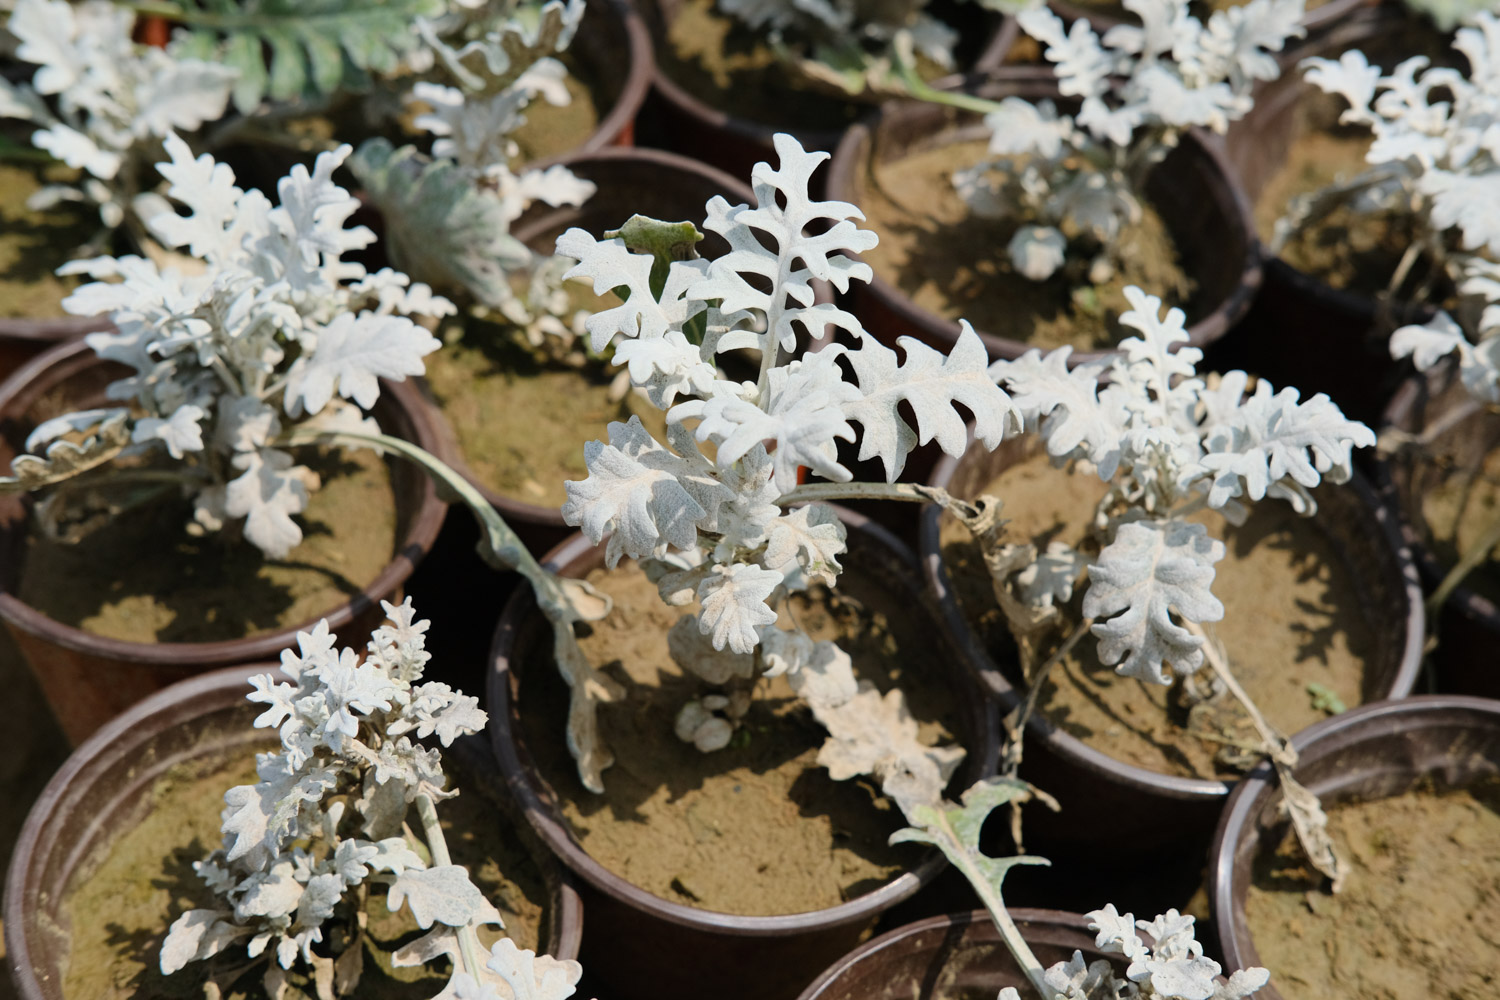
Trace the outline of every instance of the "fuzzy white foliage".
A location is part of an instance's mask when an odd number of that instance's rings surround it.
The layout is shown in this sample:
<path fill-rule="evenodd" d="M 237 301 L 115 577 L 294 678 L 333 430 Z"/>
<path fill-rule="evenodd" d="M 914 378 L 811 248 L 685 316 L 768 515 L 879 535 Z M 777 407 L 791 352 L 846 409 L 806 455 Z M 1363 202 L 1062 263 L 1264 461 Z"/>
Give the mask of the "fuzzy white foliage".
<path fill-rule="evenodd" d="M 154 149 L 155 141 L 179 131 L 190 131 L 223 117 L 236 76 L 222 65 L 176 56 L 172 50 L 139 45 L 130 40 L 136 16 L 129 8 L 102 0 L 16 0 L 6 28 L 18 39 L 17 58 L 38 67 L 29 85 L 0 81 L 0 116 L 29 120 L 39 127 L 32 135 L 33 144 L 89 176 L 76 187 L 52 185 L 32 196 L 35 206 L 68 199 L 96 203 L 106 227 L 117 227 L 132 208 L 127 164 Z"/>
<path fill-rule="evenodd" d="M 101 258 L 66 265 L 61 272 L 103 279 L 82 286 L 62 303 L 74 315 L 110 314 L 117 330 L 88 335 L 88 343 L 99 356 L 135 370 L 106 389 L 108 398 L 134 403 L 132 440 L 140 451 L 156 447 L 187 467 L 185 481 L 197 486 L 196 523 L 212 531 L 243 517 L 246 538 L 273 559 L 286 555 L 303 537 L 293 517 L 303 510 L 318 478 L 275 445 L 286 425 L 359 424 L 359 412 L 342 399 L 368 410 L 379 397 L 379 377 L 398 381 L 424 371 L 423 357 L 440 344 L 402 313 L 438 316 L 453 312 L 452 304 L 389 268 L 373 274 L 341 256 L 374 242 L 367 228 L 346 226 L 359 202 L 331 180 L 349 148 L 319 155 L 311 172 L 299 164 L 278 184 L 279 207 L 256 190 L 241 191 L 230 168 L 205 155 L 194 158 L 184 141 L 169 133 L 164 142 L 171 161 L 159 165 L 170 195 L 188 214 L 167 210 L 148 221 L 163 243 L 185 249 L 204 264 L 192 275 L 139 257 Z"/>
<path fill-rule="evenodd" d="M 1124 7 L 1138 16 L 1142 25 L 1117 25 L 1100 38 L 1083 17 L 1068 26 L 1045 6 L 1033 5 L 1016 16 L 1024 30 L 1045 45 L 1045 57 L 1053 63 L 1061 96 L 1082 99 L 1077 115 L 1060 114 L 1052 101 L 1029 102 L 1016 96 L 1006 97 L 986 117 L 992 158 L 953 176 L 959 193 L 978 215 L 1012 215 L 1023 224 L 1006 250 L 1015 271 L 1033 280 L 1046 280 L 1063 265 L 1067 242 L 1082 239 L 1110 251 L 1119 232 L 1140 217 L 1141 188 L 1147 168 L 1165 158 L 1187 128 L 1202 127 L 1221 133 L 1250 109 L 1253 86 L 1280 73 L 1275 56 L 1290 38 L 1302 35 L 1303 0 L 1257 0 L 1214 13 L 1206 23 L 1190 14 L 1187 0 L 1124 0 Z"/>
<path fill-rule="evenodd" d="M 1263 380 L 1247 395 L 1245 372 L 1229 372 L 1212 388 L 1195 371 L 1202 351 L 1181 345 L 1187 338 L 1181 310 L 1161 311 L 1161 301 L 1131 286 L 1125 293 L 1132 307 L 1120 320 L 1141 335 L 1126 339 L 1107 361 L 1067 369 L 1068 347 L 1044 355 L 1033 349 L 1017 360 L 996 362 L 989 371 L 1006 389 L 1055 462 L 1087 461 L 1129 509 L 1109 522 L 1107 539 L 1090 574 L 1082 612 L 1103 619 L 1093 626 L 1103 663 L 1119 664 L 1118 673 L 1167 684 L 1166 663 L 1188 673 L 1202 664 L 1201 638 L 1189 633 L 1173 616 L 1195 623 L 1218 621 L 1224 610 L 1210 589 L 1222 544 L 1207 537 L 1203 526 L 1179 520 L 1173 512 L 1193 499 L 1235 517 L 1239 499 L 1283 498 L 1304 515 L 1315 510 L 1309 491 L 1323 481 L 1345 483 L 1352 474 L 1352 448 L 1373 446 L 1375 434 L 1362 424 L 1347 419 L 1322 393 L 1302 402 L 1294 388 L 1277 392 Z M 1079 575 L 1063 558 L 1048 568 L 1048 585 L 1037 589 L 1034 578 L 1019 582 L 1043 608 Z M 1107 387 L 1100 389 L 1100 375 L 1108 373 Z"/>
<path fill-rule="evenodd" d="M 501 922 L 462 866 L 428 866 L 402 833 L 410 803 L 420 795 L 436 801 L 456 793 L 445 791 L 440 752 L 413 742 L 408 733 L 437 733 L 444 747 L 461 735 L 480 731 L 487 721 L 476 700 L 435 682 L 420 683 L 429 654 L 424 649 L 428 621 L 417 621 L 409 599 L 399 606 L 383 603 L 389 621 L 371 635 L 363 662 L 352 648 L 337 649 L 326 622 L 298 635 L 298 650 L 282 652 L 282 681 L 270 673 L 255 677 L 247 700 L 267 706 L 253 724 L 279 730 L 281 751 L 257 755 L 258 783 L 229 789 L 222 817 L 223 845 L 194 868 L 220 900 L 218 908 L 188 910 L 173 922 L 160 953 L 161 972 L 169 976 L 191 962 L 210 958 L 232 944 L 244 946 L 250 958 L 270 957 L 269 982 L 301 960 L 312 963 L 336 904 L 357 886 L 385 886 L 392 911 L 408 905 L 420 927 L 438 925 L 424 946 L 434 958 L 457 929 Z M 365 947 L 356 934 L 352 949 Z M 344 832 L 357 825 L 361 836 Z"/>

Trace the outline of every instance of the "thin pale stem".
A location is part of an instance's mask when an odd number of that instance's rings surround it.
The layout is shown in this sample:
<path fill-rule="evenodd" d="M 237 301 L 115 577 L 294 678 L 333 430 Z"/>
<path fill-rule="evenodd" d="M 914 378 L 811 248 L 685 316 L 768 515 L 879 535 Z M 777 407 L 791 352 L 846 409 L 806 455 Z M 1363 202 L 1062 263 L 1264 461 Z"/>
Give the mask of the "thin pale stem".
<path fill-rule="evenodd" d="M 423 827 L 423 835 L 432 857 L 434 867 L 445 867 L 453 864 L 433 802 L 428 794 L 419 792 L 414 801 Z M 466 972 L 477 981 L 481 981 L 481 974 L 484 966 L 479 957 L 480 945 L 473 927 L 467 925 L 456 929 L 462 960 Z"/>
<path fill-rule="evenodd" d="M 1408 277 L 1412 268 L 1420 257 L 1422 250 L 1422 243 L 1414 242 L 1408 246 L 1391 277 L 1386 290 L 1388 295 L 1395 296 Z"/>
<path fill-rule="evenodd" d="M 1274 759 L 1285 757 L 1288 764 L 1295 765 L 1297 756 L 1286 740 L 1265 718 L 1233 674 L 1215 642 L 1199 624 L 1185 619 L 1185 625 L 1188 630 L 1204 639 L 1202 648 L 1205 660 L 1218 678 L 1245 710 L 1265 746 L 1265 752 Z"/>
<path fill-rule="evenodd" d="M 921 503 L 932 502 L 950 508 L 964 503 L 941 488 L 909 483 L 875 483 L 852 482 L 848 483 L 818 483 L 799 485 L 776 500 L 778 505 L 786 506 L 806 502 L 829 502 L 843 500 L 879 499 Z"/>
<path fill-rule="evenodd" d="M 1432 595 L 1427 599 L 1425 607 L 1429 617 L 1435 617 L 1451 594 L 1475 568 L 1488 559 L 1490 553 L 1500 542 L 1500 517 L 1493 521 L 1479 540 L 1465 552 L 1457 564 L 1450 569 Z"/>
<path fill-rule="evenodd" d="M 1023 758 L 1025 728 L 1034 711 L 1041 690 L 1052 669 L 1068 655 L 1087 632 L 1093 622 L 1093 618 L 1084 618 L 1057 649 L 1038 668 L 1031 672 L 1028 678 L 1029 689 L 1026 698 L 1020 706 L 1004 718 L 1003 722 L 1007 732 L 1007 743 L 1004 749 L 1001 773 L 1003 777 L 1016 778 Z M 1012 835 L 1018 853 L 1025 853 L 1021 825 L 1021 803 L 1012 801 L 1010 822 Z"/>

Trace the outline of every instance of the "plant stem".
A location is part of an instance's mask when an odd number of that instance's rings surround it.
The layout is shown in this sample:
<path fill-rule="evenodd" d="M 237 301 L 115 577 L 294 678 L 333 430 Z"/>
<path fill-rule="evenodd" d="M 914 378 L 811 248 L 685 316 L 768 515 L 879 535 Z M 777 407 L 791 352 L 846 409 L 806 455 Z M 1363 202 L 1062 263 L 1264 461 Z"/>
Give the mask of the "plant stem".
<path fill-rule="evenodd" d="M 1450 595 L 1476 567 L 1488 559 L 1490 553 L 1500 542 L 1500 518 L 1496 518 L 1486 530 L 1484 535 L 1464 553 L 1461 559 L 1447 573 L 1437 588 L 1425 603 L 1425 610 L 1430 618 L 1435 618 Z"/>
<path fill-rule="evenodd" d="M 446 841 L 431 798 L 426 792 L 416 795 L 415 803 L 423 828 L 423 833 L 432 857 L 434 867 L 445 867 L 453 864 Z M 477 981 L 481 981 L 481 974 L 484 967 L 479 958 L 480 948 L 477 936 L 472 926 L 455 927 L 459 943 L 462 961 L 466 972 Z"/>
<path fill-rule="evenodd" d="M 1268 756 L 1275 758 L 1280 752 L 1289 755 L 1288 764 L 1294 767 L 1297 755 L 1284 738 L 1265 719 L 1233 674 L 1214 641 L 1201 626 L 1194 622 L 1184 619 L 1185 627 L 1191 632 L 1204 639 L 1202 649 L 1206 661 L 1219 679 L 1245 710 L 1257 732 L 1265 745 Z"/>
<path fill-rule="evenodd" d="M 1025 728 L 1034 710 L 1041 689 L 1051 670 L 1067 656 L 1087 632 L 1093 622 L 1093 618 L 1084 618 L 1053 653 L 1028 678 L 1028 693 L 1022 704 L 1002 720 L 1008 742 L 1002 751 L 1001 772 L 1003 777 L 1016 778 L 1023 758 Z M 1025 854 L 1021 824 L 1021 803 L 1012 801 L 1011 806 L 1011 833 L 1018 853 Z M 1041 790 L 1035 789 L 1033 794 L 1042 795 Z M 1058 808 L 1054 801 L 1051 807 Z"/>
<path fill-rule="evenodd" d="M 921 503 L 932 502 L 949 509 L 968 506 L 941 488 L 909 483 L 875 483 L 851 482 L 847 483 L 819 483 L 799 485 L 779 498 L 776 503 L 783 506 L 806 502 L 870 499 L 880 499 Z"/>

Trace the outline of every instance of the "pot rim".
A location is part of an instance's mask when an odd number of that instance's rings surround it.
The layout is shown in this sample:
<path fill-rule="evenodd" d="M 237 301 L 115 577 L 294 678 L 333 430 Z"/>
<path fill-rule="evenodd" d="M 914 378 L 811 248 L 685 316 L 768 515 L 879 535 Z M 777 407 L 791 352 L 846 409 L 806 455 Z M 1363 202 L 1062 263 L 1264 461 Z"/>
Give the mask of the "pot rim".
<path fill-rule="evenodd" d="M 1268 806 L 1277 789 L 1270 766 L 1262 762 L 1230 794 L 1210 847 L 1207 886 L 1216 935 L 1228 972 L 1258 964 L 1261 959 L 1247 931 L 1242 946 L 1233 918 L 1239 913 L 1234 901 L 1235 857 L 1242 838 L 1254 819 Z M 1315 760 L 1321 743 L 1333 754 L 1361 735 L 1377 729 L 1393 734 L 1418 728 L 1447 714 L 1493 719 L 1500 729 L 1500 701 L 1467 695 L 1414 695 L 1403 699 L 1372 702 L 1320 721 L 1290 737 L 1293 747 L 1300 753 L 1312 753 Z M 1273 1000 L 1281 1000 L 1272 983 Z"/>
<path fill-rule="evenodd" d="M 453 425 L 439 404 L 433 399 L 429 405 L 437 440 L 434 454 L 475 488 L 507 521 L 572 531 L 563 518 L 560 507 L 531 503 L 498 493 L 482 483 L 466 460 Z M 576 168 L 581 165 L 597 165 L 607 168 L 614 163 L 645 163 L 669 170 L 679 170 L 702 177 L 748 205 L 756 199 L 748 185 L 716 167 L 673 152 L 645 147 L 607 147 L 592 150 L 582 149 L 547 162 Z M 555 213 L 571 209 L 558 207 L 530 219 L 522 219 L 512 235 L 527 245 L 549 224 Z M 424 399 L 431 398 L 423 379 Z M 632 10 L 632 17 L 640 21 L 640 15 Z"/>
<path fill-rule="evenodd" d="M 377 576 L 362 588 L 361 593 L 323 614 L 292 626 L 251 637 L 207 642 L 134 642 L 101 636 L 57 622 L 4 589 L 0 589 L 0 620 L 57 646 L 124 662 L 163 664 L 170 667 L 217 666 L 272 657 L 295 644 L 295 636 L 325 618 L 334 632 L 350 623 L 362 608 L 394 593 L 407 580 L 424 554 L 430 550 L 446 515 L 447 505 L 439 500 L 430 478 L 421 469 L 413 472 L 422 477 L 422 498 L 394 555 Z M 97 359 L 82 338 L 62 342 L 26 362 L 0 384 L 0 411 L 37 379 L 58 367 L 84 368 Z M 381 394 L 411 422 L 411 442 L 431 453 L 437 453 L 437 434 L 428 409 L 412 381 L 396 382 L 381 379 Z"/>
<path fill-rule="evenodd" d="M 1205 172 L 1215 179 L 1227 199 L 1225 221 L 1238 224 L 1241 236 L 1234 244 L 1243 261 L 1237 283 L 1215 307 L 1187 327 L 1188 345 L 1202 349 L 1220 339 L 1247 314 L 1263 283 L 1263 257 L 1255 228 L 1252 206 L 1217 136 L 1195 127 L 1184 133 L 1180 144 L 1209 166 Z M 854 183 L 887 116 L 930 119 L 940 123 L 935 135 L 952 128 L 941 123 L 949 111 L 941 106 L 914 100 L 891 100 L 845 130 L 832 158 L 827 179 L 827 198 L 856 204 Z M 909 295 L 875 272 L 858 293 L 869 295 L 914 332 L 929 332 L 949 346 L 957 342 L 962 330 L 960 324 L 918 305 Z M 986 97 L 1022 96 L 1061 99 L 1051 67 L 1018 66 L 1000 68 L 965 85 L 964 92 Z M 1024 341 L 1003 337 L 975 327 L 991 358 L 1018 357 L 1033 346 Z M 1067 358 L 1068 368 L 1105 359 L 1113 350 L 1076 351 Z M 862 254 L 848 253 L 851 259 L 862 260 Z"/>
<path fill-rule="evenodd" d="M 40 347 L 81 336 L 88 333 L 113 329 L 114 325 L 109 315 L 83 316 L 66 315 L 57 317 L 0 317 L 0 342 L 11 342 Z"/>
<path fill-rule="evenodd" d="M 1401 499 L 1392 459 L 1377 453 L 1372 464 L 1377 488 L 1385 504 L 1392 510 L 1405 543 L 1409 547 L 1422 579 L 1435 589 L 1449 570 L 1437 558 L 1417 526 L 1409 517 Z M 1419 401 L 1436 397 L 1455 376 L 1455 362 L 1449 360 L 1427 372 L 1414 372 L 1403 380 L 1382 414 L 1382 430 L 1393 428 L 1405 430 Z M 1467 583 L 1460 583 L 1449 595 L 1445 605 L 1477 620 L 1492 632 L 1500 632 L 1500 606 Z"/>
<path fill-rule="evenodd" d="M 621 140 L 638 114 L 650 89 L 655 58 L 649 30 L 635 5 L 624 0 L 588 0 L 589 7 L 599 2 L 619 22 L 625 34 L 628 69 L 621 91 L 610 109 L 599 121 L 595 129 L 576 149 L 537 161 L 532 167 L 542 168 L 566 161 L 575 156 L 601 152 Z"/>
<path fill-rule="evenodd" d="M 227 667 L 187 677 L 139 701 L 91 734 L 68 757 L 32 805 L 23 824 L 7 868 L 5 889 L 0 911 L 10 975 L 23 1000 L 46 1000 L 34 976 L 29 937 L 24 932 L 28 915 L 38 911 L 39 888 L 31 878 L 33 862 L 45 848 L 43 837 L 56 816 L 57 809 L 81 777 L 90 782 L 87 772 L 110 764 L 111 760 L 130 754 L 143 740 L 175 726 L 188 725 L 205 713 L 200 701 L 222 702 L 232 704 L 231 693 L 242 701 L 253 675 L 280 670 L 280 662 L 260 662 Z M 561 958 L 577 958 L 583 919 L 581 900 L 565 867 L 555 864 L 553 873 L 545 871 L 546 859 L 540 859 L 550 891 L 555 884 L 556 908 L 548 934 L 556 937 L 557 949 L 549 953 Z"/>
<path fill-rule="evenodd" d="M 663 899 L 637 886 L 592 858 L 575 839 L 563 818 L 547 805 L 527 772 L 535 767 L 522 761 L 518 743 L 511 732 L 513 707 L 509 689 L 509 653 L 521 623 L 535 607 L 529 588 L 522 587 L 508 601 L 493 636 L 488 691 L 491 738 L 496 757 L 515 798 L 538 833 L 566 868 L 601 893 L 663 921 L 701 931 L 726 932 L 745 937 L 780 937 L 868 920 L 917 892 L 944 870 L 948 863 L 935 848 L 911 868 L 892 878 L 879 888 L 832 907 L 792 914 L 764 915 L 738 915 L 688 906 Z M 915 557 L 894 535 L 862 514 L 833 505 L 847 527 L 867 533 L 899 558 L 915 574 Z M 975 734 L 980 747 L 967 748 L 983 776 L 995 774 L 999 743 L 998 718 L 990 705 L 981 712 L 982 731 Z M 554 547 L 541 561 L 553 572 L 598 548 L 579 532 Z M 976 694 L 986 702 L 990 701 L 982 685 L 976 683 Z"/>
<path fill-rule="evenodd" d="M 928 917 L 896 927 L 857 946 L 830 966 L 802 992 L 797 1000 L 815 1000 L 834 981 L 873 955 L 894 948 L 899 949 L 910 939 L 933 929 L 958 928 L 991 924 L 991 915 L 983 908 Z M 1017 925 L 1047 925 L 1090 934 L 1088 918 L 1081 914 L 1046 908 L 1020 907 L 1006 910 Z"/>
<path fill-rule="evenodd" d="M 651 88 L 680 114 L 718 131 L 730 134 L 738 140 L 771 150 L 773 136 L 781 131 L 794 134 L 805 147 L 833 150 L 844 133 L 841 129 L 784 129 L 743 117 L 712 106 L 677 83 L 653 60 L 650 81 Z M 1013 16 L 1001 14 L 993 36 L 985 45 L 969 72 L 953 72 L 931 83 L 940 89 L 957 88 L 969 73 L 986 73 L 1000 66 L 1020 36 L 1020 29 Z"/>
<path fill-rule="evenodd" d="M 1165 774 L 1117 760 L 1050 723 L 1037 711 L 1027 721 L 1027 735 L 1047 746 L 1051 752 L 1133 790 L 1163 797 L 1203 801 L 1224 798 L 1247 779 L 1235 783 Z M 993 696 L 1008 708 L 1019 700 L 1017 688 L 1007 679 L 967 621 L 953 594 L 952 580 L 940 549 L 940 509 L 931 505 L 922 511 L 919 532 L 924 576 L 953 642 L 962 652 L 966 663 L 978 674 Z M 1410 550 L 1400 535 L 1393 512 L 1381 500 L 1356 468 L 1350 480 L 1336 488 L 1353 490 L 1380 527 L 1380 534 L 1400 569 L 1408 608 L 1404 646 L 1399 665 L 1387 694 L 1377 704 L 1408 697 L 1420 673 L 1425 627 L 1422 587 Z M 945 454 L 939 457 L 927 485 L 945 489 L 952 481 L 961 460 Z M 1292 735 L 1292 739 L 1323 725 L 1321 721 Z"/>

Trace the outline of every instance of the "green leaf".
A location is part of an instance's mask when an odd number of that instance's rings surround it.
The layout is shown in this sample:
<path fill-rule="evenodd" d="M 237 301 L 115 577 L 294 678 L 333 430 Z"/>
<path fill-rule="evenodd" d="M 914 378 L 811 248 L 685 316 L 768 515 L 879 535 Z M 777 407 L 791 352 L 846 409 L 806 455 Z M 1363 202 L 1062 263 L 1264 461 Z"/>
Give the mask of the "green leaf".
<path fill-rule="evenodd" d="M 698 256 L 695 245 L 705 237 L 692 222 L 670 223 L 635 214 L 618 229 L 603 233 L 605 239 L 621 238 L 632 253 L 650 254 L 654 258 L 650 278 L 650 287 L 653 295 L 659 297 L 663 291 L 672 261 L 695 260 Z"/>
<path fill-rule="evenodd" d="M 897 830 L 890 838 L 890 843 L 913 842 L 925 843 L 938 847 L 960 871 L 976 870 L 998 895 L 1005 876 L 1011 868 L 1021 865 L 1049 865 L 1046 859 L 1028 855 L 994 859 L 982 853 L 979 844 L 981 829 L 992 810 L 1015 801 L 1024 802 L 1032 797 L 1031 785 L 1023 781 L 998 777 L 979 782 L 964 793 L 961 807 L 946 802 L 939 806 L 916 806 L 911 814 L 920 826 Z"/>

